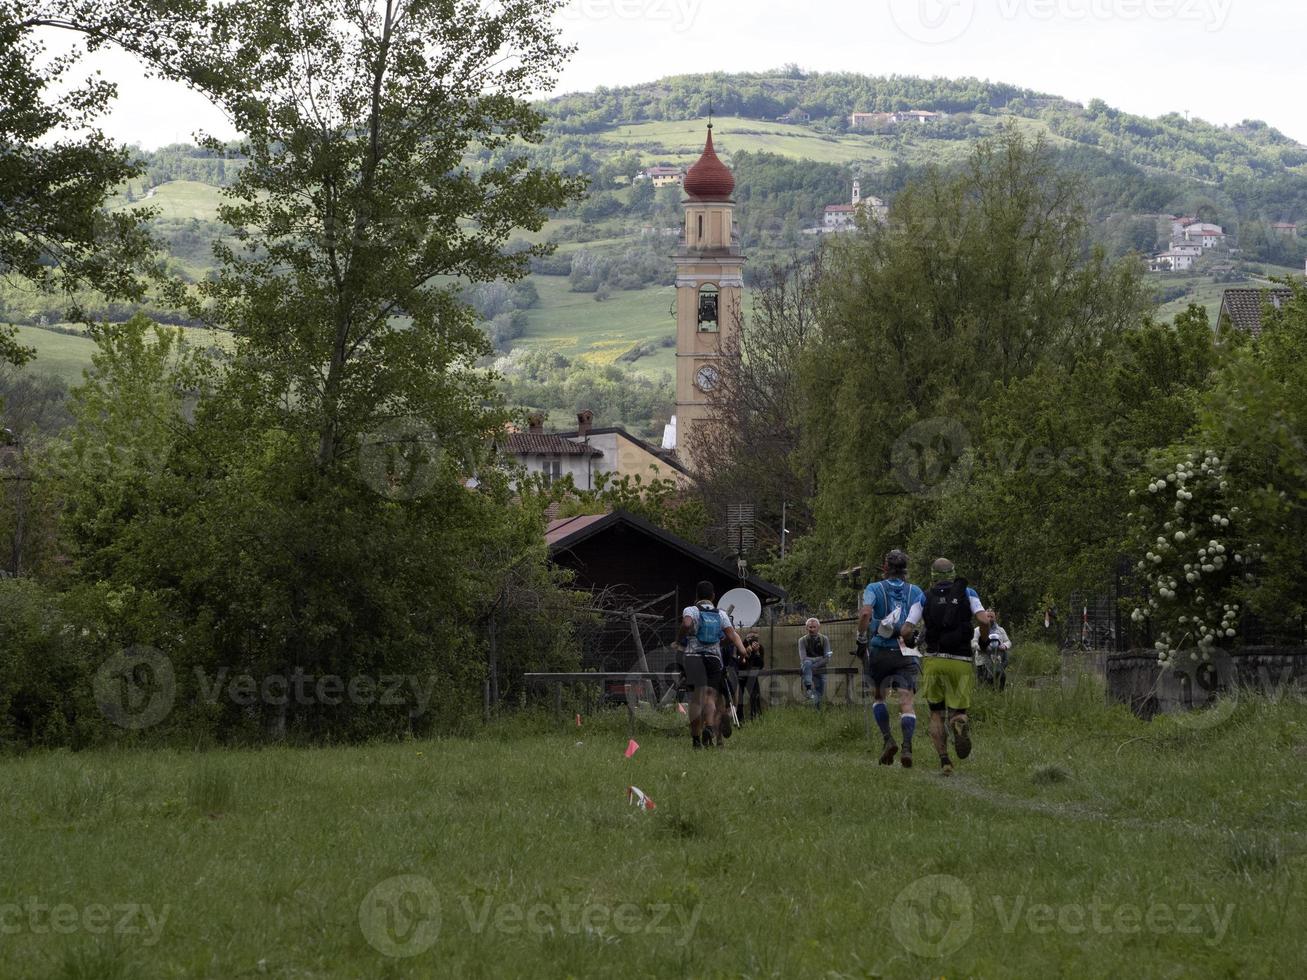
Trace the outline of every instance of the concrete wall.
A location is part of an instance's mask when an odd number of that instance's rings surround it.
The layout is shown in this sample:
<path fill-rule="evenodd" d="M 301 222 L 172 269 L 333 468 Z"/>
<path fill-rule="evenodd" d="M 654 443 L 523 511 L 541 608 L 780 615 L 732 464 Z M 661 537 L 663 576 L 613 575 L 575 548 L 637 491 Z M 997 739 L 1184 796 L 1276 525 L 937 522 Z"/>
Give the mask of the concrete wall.
<path fill-rule="evenodd" d="M 1307 697 L 1307 648 L 1250 647 L 1233 651 L 1214 651 L 1209 663 L 1192 659 L 1189 651 L 1182 652 L 1175 667 L 1162 670 L 1154 651 L 1136 651 L 1108 654 L 1106 662 L 1108 700 L 1129 705 L 1140 718 L 1151 719 L 1155 714 L 1187 711 L 1210 707 L 1221 699 L 1234 697 L 1241 691 L 1253 691 L 1272 697 Z"/>

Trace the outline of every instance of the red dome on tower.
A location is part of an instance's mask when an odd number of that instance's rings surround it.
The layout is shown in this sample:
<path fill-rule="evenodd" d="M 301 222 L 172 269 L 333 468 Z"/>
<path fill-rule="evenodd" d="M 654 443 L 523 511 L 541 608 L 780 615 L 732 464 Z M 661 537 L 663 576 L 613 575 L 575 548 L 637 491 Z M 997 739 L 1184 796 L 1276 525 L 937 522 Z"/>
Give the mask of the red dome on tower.
<path fill-rule="evenodd" d="M 691 197 L 702 200 L 722 200 L 729 199 L 735 186 L 735 179 L 730 169 L 724 165 L 715 153 L 712 136 L 712 126 L 710 122 L 705 148 L 699 160 L 690 168 L 683 182 L 684 191 Z"/>

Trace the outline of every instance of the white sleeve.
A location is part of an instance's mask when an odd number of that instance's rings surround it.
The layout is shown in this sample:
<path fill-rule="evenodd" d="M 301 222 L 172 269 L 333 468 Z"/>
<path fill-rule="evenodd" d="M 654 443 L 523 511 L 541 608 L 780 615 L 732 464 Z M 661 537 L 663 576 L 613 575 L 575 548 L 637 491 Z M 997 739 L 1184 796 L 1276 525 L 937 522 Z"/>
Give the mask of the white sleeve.
<path fill-rule="evenodd" d="M 697 606 L 691 606 L 685 608 L 682 615 L 683 617 L 688 617 L 692 619 L 697 623 L 699 619 L 699 611 Z"/>
<path fill-rule="evenodd" d="M 922 621 L 924 613 L 922 602 L 915 602 L 909 610 L 906 622 L 910 625 L 919 625 Z"/>
<path fill-rule="evenodd" d="M 974 595 L 970 597 L 970 604 L 973 615 L 977 614 L 985 610 L 985 608 L 978 596 Z"/>

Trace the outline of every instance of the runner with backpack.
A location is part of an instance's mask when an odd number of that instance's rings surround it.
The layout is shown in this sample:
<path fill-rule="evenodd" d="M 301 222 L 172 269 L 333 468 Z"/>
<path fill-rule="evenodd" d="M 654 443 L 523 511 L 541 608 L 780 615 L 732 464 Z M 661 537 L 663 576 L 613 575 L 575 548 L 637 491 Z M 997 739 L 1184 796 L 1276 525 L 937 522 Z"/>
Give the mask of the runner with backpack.
<path fill-rule="evenodd" d="M 729 690 L 727 686 L 721 646 L 723 639 L 728 640 L 742 657 L 745 652 L 744 645 L 733 626 L 728 613 L 715 607 L 715 588 L 710 581 L 700 581 L 696 589 L 696 603 L 684 610 L 677 640 L 686 642 L 684 660 L 687 683 L 692 692 L 689 714 L 692 740 L 694 749 L 714 746 L 719 726 L 721 736 L 730 737 L 732 728 L 728 708 Z M 719 694 L 723 698 L 721 708 L 718 702 Z"/>
<path fill-rule="evenodd" d="M 992 624 L 992 614 L 986 611 L 975 590 L 969 587 L 965 579 L 956 575 L 953 563 L 945 558 L 938 558 L 931 567 L 936 579 L 928 591 L 923 614 L 928 645 L 924 662 L 923 694 L 930 709 L 929 735 L 939 757 L 943 774 L 952 775 L 953 767 L 948 750 L 948 736 L 952 735 L 959 759 L 966 759 L 973 750 L 967 714 L 975 684 L 972 649 L 973 619 L 986 626 Z"/>
<path fill-rule="evenodd" d="M 920 655 L 915 648 L 916 624 L 921 623 L 925 596 L 921 589 L 905 581 L 909 560 L 903 551 L 894 549 L 885 556 L 881 581 L 868 584 L 864 591 L 859 618 L 856 655 L 863 661 L 865 674 L 872 686 L 874 701 L 872 712 L 884 740 L 880 765 L 891 765 L 901 748 L 891 732 L 886 693 L 892 690 L 898 693 L 902 740 L 900 761 L 903 768 L 911 768 L 913 759 L 912 740 L 916 723 L 914 699 L 920 675 Z M 875 634 L 868 638 L 868 629 L 874 619 L 878 625 Z"/>

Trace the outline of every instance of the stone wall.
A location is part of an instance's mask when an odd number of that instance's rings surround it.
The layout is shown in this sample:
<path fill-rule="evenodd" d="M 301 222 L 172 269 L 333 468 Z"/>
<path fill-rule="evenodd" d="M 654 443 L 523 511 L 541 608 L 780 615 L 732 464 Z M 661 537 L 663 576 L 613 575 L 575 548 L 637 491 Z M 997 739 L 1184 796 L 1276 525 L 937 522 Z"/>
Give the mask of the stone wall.
<path fill-rule="evenodd" d="M 1107 691 L 1109 700 L 1126 704 L 1140 717 L 1150 720 L 1155 714 L 1202 709 L 1241 691 L 1255 691 L 1270 697 L 1307 697 L 1307 649 L 1296 647 L 1249 647 L 1232 651 L 1215 650 L 1207 661 L 1196 659 L 1191 651 L 1183 651 L 1174 667 L 1163 670 L 1154 651 L 1132 651 L 1108 654 L 1106 660 Z"/>

